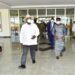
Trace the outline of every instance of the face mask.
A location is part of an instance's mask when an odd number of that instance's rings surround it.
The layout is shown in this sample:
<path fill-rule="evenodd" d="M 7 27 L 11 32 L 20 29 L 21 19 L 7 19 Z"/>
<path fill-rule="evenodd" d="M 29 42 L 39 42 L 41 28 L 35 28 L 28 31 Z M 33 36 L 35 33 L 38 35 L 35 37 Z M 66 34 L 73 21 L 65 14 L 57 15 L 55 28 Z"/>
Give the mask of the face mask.
<path fill-rule="evenodd" d="M 32 21 L 31 19 L 31 23 L 34 23 L 33 19 Z"/>
<path fill-rule="evenodd" d="M 30 24 L 31 23 L 31 19 L 28 19 L 27 22 L 28 23 Z"/>
<path fill-rule="evenodd" d="M 55 22 L 58 24 L 60 24 L 60 21 Z"/>
<path fill-rule="evenodd" d="M 51 20 L 51 22 L 54 22 L 54 20 Z"/>

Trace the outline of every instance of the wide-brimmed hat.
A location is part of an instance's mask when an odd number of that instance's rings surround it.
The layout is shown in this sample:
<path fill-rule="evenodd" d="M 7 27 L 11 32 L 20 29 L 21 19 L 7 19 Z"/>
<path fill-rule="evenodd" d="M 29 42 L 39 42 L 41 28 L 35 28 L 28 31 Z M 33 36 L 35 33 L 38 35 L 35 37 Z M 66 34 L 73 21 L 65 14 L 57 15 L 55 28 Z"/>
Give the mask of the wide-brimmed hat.
<path fill-rule="evenodd" d="M 32 18 L 30 15 L 26 15 L 25 18 L 25 19 Z"/>

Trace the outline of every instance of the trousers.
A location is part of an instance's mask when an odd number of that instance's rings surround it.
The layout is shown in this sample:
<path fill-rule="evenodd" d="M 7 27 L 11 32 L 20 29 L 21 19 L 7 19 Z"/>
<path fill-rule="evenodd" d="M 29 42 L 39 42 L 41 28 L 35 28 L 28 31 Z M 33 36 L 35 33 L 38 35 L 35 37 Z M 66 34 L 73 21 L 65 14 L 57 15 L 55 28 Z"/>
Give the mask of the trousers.
<path fill-rule="evenodd" d="M 22 45 L 23 51 L 21 59 L 21 65 L 25 65 L 26 63 L 26 61 L 29 48 L 30 49 L 30 53 L 32 61 L 33 60 L 35 60 L 35 45 L 25 46 L 27 45 Z"/>

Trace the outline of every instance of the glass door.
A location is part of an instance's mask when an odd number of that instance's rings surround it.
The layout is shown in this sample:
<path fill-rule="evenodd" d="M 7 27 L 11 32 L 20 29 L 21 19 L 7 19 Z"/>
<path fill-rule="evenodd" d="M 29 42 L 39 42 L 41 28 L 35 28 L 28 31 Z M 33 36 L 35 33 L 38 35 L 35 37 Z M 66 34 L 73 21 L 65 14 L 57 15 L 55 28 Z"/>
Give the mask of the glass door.
<path fill-rule="evenodd" d="M 18 10 L 10 10 L 10 20 L 11 32 L 11 41 L 14 42 L 19 42 L 19 35 L 20 27 L 19 23 Z"/>

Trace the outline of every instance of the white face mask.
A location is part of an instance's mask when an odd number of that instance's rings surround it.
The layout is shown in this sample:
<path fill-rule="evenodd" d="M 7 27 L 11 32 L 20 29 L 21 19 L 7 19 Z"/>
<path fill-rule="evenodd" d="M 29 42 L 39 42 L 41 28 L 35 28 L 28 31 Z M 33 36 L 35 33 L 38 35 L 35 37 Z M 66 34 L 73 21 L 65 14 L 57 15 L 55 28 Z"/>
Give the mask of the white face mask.
<path fill-rule="evenodd" d="M 60 24 L 60 21 L 55 22 L 58 24 Z"/>
<path fill-rule="evenodd" d="M 28 18 L 27 23 L 31 23 L 31 19 L 29 19 Z"/>
<path fill-rule="evenodd" d="M 54 20 L 51 20 L 51 22 L 54 22 Z"/>
<path fill-rule="evenodd" d="M 34 20 L 31 20 L 31 23 L 34 23 Z"/>

